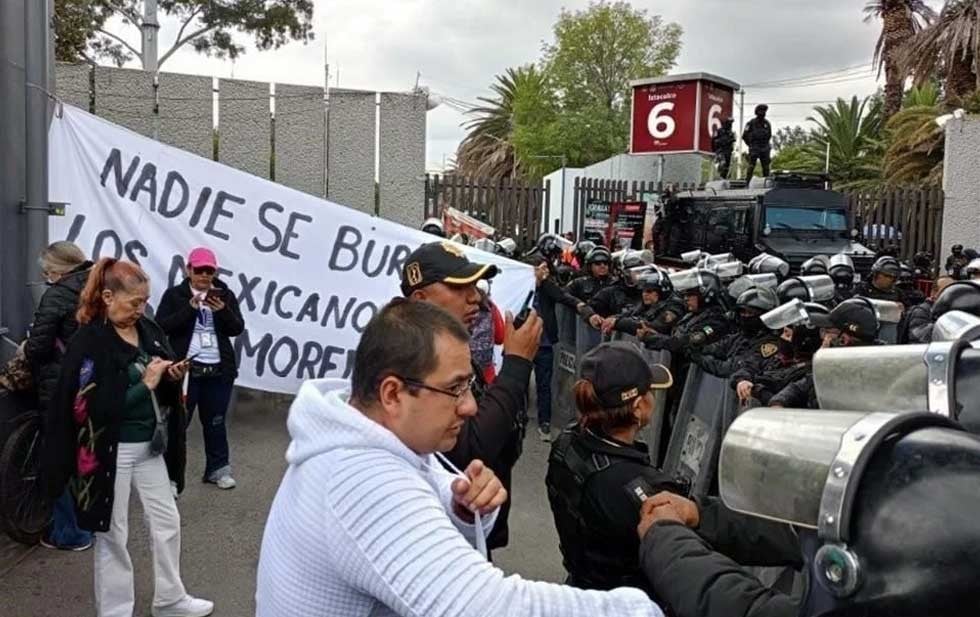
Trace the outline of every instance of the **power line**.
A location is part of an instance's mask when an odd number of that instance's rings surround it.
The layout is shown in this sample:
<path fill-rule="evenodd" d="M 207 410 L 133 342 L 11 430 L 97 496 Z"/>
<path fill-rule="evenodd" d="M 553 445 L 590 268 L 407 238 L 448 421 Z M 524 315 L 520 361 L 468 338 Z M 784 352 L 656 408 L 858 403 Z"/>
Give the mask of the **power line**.
<path fill-rule="evenodd" d="M 748 88 L 767 88 L 786 87 L 801 84 L 818 84 L 825 81 L 831 81 L 842 78 L 851 78 L 864 77 L 863 73 L 870 73 L 872 68 L 872 63 L 859 64 L 834 70 L 794 77 L 745 84 L 743 87 Z"/>

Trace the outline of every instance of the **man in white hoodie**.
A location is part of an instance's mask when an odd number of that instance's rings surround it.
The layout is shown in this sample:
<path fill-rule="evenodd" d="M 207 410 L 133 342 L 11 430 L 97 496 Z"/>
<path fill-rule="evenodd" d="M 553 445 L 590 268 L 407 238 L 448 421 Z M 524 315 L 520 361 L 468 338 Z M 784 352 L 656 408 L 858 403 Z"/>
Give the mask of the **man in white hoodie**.
<path fill-rule="evenodd" d="M 257 617 L 356 617 L 400 615 L 407 617 L 505 616 L 662 617 L 662 611 L 640 590 L 587 591 L 503 575 L 474 546 L 482 548 L 506 493 L 491 470 L 476 460 L 461 475 L 447 473 L 435 457 L 454 446 L 465 419 L 477 412 L 471 389 L 474 377 L 466 331 L 461 322 L 430 303 L 395 300 L 381 310 L 364 331 L 357 350 L 351 384 L 338 380 L 308 381 L 302 387 L 289 413 L 288 428 L 293 439 L 286 453 L 289 466 L 273 504 L 264 534 L 257 576 Z"/>

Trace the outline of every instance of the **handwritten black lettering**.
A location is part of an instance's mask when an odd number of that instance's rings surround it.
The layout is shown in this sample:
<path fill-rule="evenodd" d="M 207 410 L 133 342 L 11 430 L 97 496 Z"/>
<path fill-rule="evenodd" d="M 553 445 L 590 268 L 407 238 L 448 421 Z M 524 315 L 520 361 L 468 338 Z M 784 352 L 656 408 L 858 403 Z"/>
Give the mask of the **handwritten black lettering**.
<path fill-rule="evenodd" d="M 219 218 L 223 218 L 234 219 L 234 213 L 224 207 L 225 202 L 229 202 L 241 205 L 245 204 L 245 199 L 219 190 L 216 195 L 209 219 L 204 228 L 204 232 L 217 238 L 224 240 L 229 240 L 230 236 L 216 228 L 216 223 Z"/>
<path fill-rule="evenodd" d="M 176 171 L 171 171 L 167 174 L 164 184 L 163 191 L 160 198 L 158 211 L 164 218 L 174 218 L 182 214 L 189 202 L 189 189 L 187 184 L 183 177 Z M 180 194 L 175 204 L 171 207 L 171 198 L 176 186 Z"/>
<path fill-rule="evenodd" d="M 113 148 L 110 153 L 107 159 L 100 176 L 101 180 L 101 185 L 105 187 L 110 172 L 114 173 L 115 186 L 119 197 L 124 197 L 128 191 L 129 184 L 140 162 L 139 155 L 133 158 L 124 175 L 122 170 L 121 151 L 117 148 Z"/>

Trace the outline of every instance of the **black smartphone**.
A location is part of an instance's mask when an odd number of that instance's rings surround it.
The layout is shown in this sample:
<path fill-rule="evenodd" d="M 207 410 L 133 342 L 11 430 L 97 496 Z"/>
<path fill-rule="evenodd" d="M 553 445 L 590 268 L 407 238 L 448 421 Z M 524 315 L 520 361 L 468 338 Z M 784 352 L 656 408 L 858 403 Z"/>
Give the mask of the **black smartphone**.
<path fill-rule="evenodd" d="M 206 292 L 205 300 L 209 300 L 215 298 L 219 299 L 223 299 L 225 295 L 225 290 L 218 288 L 211 288 Z"/>
<path fill-rule="evenodd" d="M 175 363 L 177 364 L 191 363 L 194 359 L 200 355 L 199 353 L 195 353 L 186 357 L 178 362 Z"/>
<path fill-rule="evenodd" d="M 521 328 L 528 318 L 532 308 L 531 304 L 534 296 L 534 292 L 532 289 L 528 294 L 520 310 L 514 320 L 514 328 L 517 329 Z"/>

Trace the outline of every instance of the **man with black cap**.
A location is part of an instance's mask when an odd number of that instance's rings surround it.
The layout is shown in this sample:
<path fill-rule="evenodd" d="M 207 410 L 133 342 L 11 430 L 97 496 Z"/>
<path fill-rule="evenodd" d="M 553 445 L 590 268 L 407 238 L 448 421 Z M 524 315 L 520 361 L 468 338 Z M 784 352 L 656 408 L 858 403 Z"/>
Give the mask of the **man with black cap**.
<path fill-rule="evenodd" d="M 512 469 L 521 454 L 523 437 L 527 421 L 526 404 L 529 380 L 543 328 L 542 321 L 533 310 L 521 328 L 514 328 L 512 315 L 506 320 L 502 367 L 493 385 L 488 386 L 482 378 L 482 371 L 474 368 L 476 379 L 472 390 L 478 405 L 477 415 L 466 418 L 454 448 L 446 454 L 452 463 L 462 470 L 474 459 L 482 460 L 498 475 L 506 489 L 510 491 Z M 424 244 L 408 256 L 402 273 L 401 290 L 405 297 L 435 304 L 459 319 L 469 330 L 479 316 L 480 296 L 476 286 L 477 281 L 494 277 L 498 272 L 496 265 L 471 263 L 461 249 L 452 243 L 443 241 Z M 505 547 L 508 541 L 507 518 L 511 504 L 509 498 L 502 508 L 494 529 L 488 539 L 488 549 Z"/>
<path fill-rule="evenodd" d="M 952 246 L 951 252 L 946 261 L 945 268 L 948 275 L 957 280 L 962 278 L 962 271 L 971 260 L 964 252 L 964 248 L 962 244 L 956 244 Z"/>
<path fill-rule="evenodd" d="M 857 297 L 841 303 L 826 315 L 815 313 L 811 314 L 810 321 L 813 326 L 825 330 L 839 333 L 832 340 L 830 347 L 858 347 L 878 344 L 877 338 L 880 328 L 880 323 L 875 309 L 870 301 L 862 297 Z M 769 407 L 806 408 L 818 408 L 812 373 L 789 385 L 770 399 Z"/>
<path fill-rule="evenodd" d="M 639 521 L 639 508 L 645 499 L 664 490 L 682 491 L 670 477 L 653 466 L 646 445 L 637 439 L 639 431 L 652 420 L 656 409 L 655 392 L 669 387 L 673 381 L 669 370 L 661 365 L 648 363 L 636 345 L 622 341 L 601 344 L 584 355 L 581 362 L 581 376 L 574 388 L 578 421 L 564 430 L 552 446 L 546 480 L 549 500 L 558 533 L 568 584 L 585 589 L 606 590 L 625 586 L 649 589 L 637 562 L 639 543 L 634 531 Z"/>
<path fill-rule="evenodd" d="M 756 162 L 761 162 L 762 168 L 762 175 L 766 177 L 770 176 L 772 127 L 766 116 L 769 107 L 763 103 L 755 107 L 755 117 L 747 123 L 742 138 L 744 142 L 748 147 L 748 169 L 746 179 L 747 183 L 752 179 Z"/>

